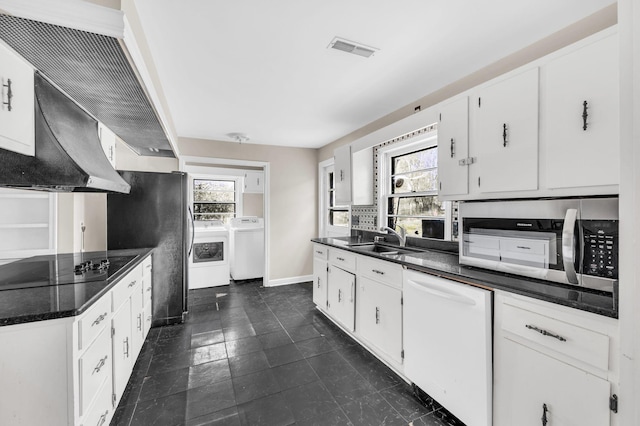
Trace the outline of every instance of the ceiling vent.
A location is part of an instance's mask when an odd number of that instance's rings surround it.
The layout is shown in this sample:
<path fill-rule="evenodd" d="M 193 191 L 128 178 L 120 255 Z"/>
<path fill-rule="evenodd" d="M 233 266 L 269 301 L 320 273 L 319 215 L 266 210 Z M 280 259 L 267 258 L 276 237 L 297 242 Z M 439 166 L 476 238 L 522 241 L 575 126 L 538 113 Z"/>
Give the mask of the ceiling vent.
<path fill-rule="evenodd" d="M 358 43 L 337 37 L 335 37 L 331 42 L 328 47 L 334 49 L 350 53 L 367 58 L 373 55 L 378 49 Z"/>

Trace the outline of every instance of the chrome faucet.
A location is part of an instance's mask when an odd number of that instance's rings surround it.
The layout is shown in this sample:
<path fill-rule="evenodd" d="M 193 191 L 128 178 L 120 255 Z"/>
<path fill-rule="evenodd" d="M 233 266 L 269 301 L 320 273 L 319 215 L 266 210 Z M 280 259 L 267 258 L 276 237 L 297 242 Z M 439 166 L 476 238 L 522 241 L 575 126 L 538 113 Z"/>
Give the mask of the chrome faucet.
<path fill-rule="evenodd" d="M 384 226 L 380 228 L 380 231 L 387 231 L 396 236 L 399 240 L 399 244 L 401 247 L 405 247 L 406 243 L 406 231 L 402 226 L 398 226 L 400 233 L 397 232 L 393 229 L 389 227 L 385 226 Z"/>

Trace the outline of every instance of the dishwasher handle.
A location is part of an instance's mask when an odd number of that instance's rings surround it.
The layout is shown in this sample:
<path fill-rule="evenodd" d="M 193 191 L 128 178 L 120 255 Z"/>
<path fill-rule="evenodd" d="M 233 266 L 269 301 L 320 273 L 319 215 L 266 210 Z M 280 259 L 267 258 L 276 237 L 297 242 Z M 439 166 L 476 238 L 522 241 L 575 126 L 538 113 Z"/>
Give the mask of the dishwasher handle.
<path fill-rule="evenodd" d="M 449 290 L 445 290 L 441 288 L 436 288 L 428 283 L 424 282 L 420 282 L 412 280 L 407 280 L 408 284 L 417 289 L 425 293 L 457 303 L 472 306 L 476 305 L 476 301 L 466 296 L 460 294 L 454 291 Z"/>

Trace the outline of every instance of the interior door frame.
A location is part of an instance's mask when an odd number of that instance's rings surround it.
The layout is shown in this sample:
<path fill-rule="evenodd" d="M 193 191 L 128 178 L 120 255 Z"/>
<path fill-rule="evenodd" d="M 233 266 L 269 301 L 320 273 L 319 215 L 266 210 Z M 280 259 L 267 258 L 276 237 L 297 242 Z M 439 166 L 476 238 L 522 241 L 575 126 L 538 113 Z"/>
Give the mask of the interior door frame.
<path fill-rule="evenodd" d="M 235 167 L 247 167 L 262 168 L 264 175 L 263 207 L 264 225 L 264 250 L 265 256 L 263 280 L 263 287 L 269 287 L 270 255 L 270 192 L 270 162 L 231 159 L 193 156 L 181 156 L 179 163 L 180 171 L 187 172 L 186 169 L 191 165 L 234 168 Z"/>

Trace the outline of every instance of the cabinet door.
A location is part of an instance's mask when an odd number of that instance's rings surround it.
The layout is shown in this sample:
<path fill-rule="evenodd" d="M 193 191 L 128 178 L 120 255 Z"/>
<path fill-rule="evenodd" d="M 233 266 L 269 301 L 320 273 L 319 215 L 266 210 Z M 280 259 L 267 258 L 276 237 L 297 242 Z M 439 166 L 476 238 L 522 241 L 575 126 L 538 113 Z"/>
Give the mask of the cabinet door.
<path fill-rule="evenodd" d="M 470 148 L 477 157 L 477 167 L 479 172 L 478 185 L 481 192 L 492 192 L 534 190 L 538 189 L 538 68 L 535 68 L 483 89 L 475 101 L 475 108 L 477 109 L 476 126 Z"/>
<path fill-rule="evenodd" d="M 264 193 L 264 180 L 262 172 L 246 172 L 244 178 L 244 191 L 242 192 L 249 193 Z"/>
<path fill-rule="evenodd" d="M 619 81 L 618 40 L 614 34 L 555 60 L 544 66 L 541 72 L 541 96 L 542 134 L 545 147 L 544 163 L 548 188 L 556 188 L 608 185 L 617 185 L 619 181 Z"/>
<path fill-rule="evenodd" d="M 358 276 L 358 320 L 359 334 L 396 363 L 402 363 L 402 318 L 401 291 L 368 278 Z"/>
<path fill-rule="evenodd" d="M 136 359 L 143 345 L 145 336 L 145 322 L 143 304 L 143 298 L 142 285 L 138 284 L 134 290 L 131 296 L 132 315 L 131 320 L 132 333 L 131 340 L 131 345 L 132 359 Z"/>
<path fill-rule="evenodd" d="M 314 258 L 313 265 L 313 302 L 322 309 L 327 309 L 327 262 L 317 258 Z"/>
<path fill-rule="evenodd" d="M 374 204 L 373 197 L 374 178 L 373 175 L 373 148 L 367 148 L 353 153 L 352 158 L 352 176 L 353 180 L 352 187 L 352 200 L 354 205 L 370 205 Z"/>
<path fill-rule="evenodd" d="M 540 426 L 546 410 L 547 426 L 605 426 L 610 424 L 610 412 L 608 406 L 610 391 L 610 383 L 602 379 L 506 338 L 502 338 L 496 347 L 496 351 L 500 351 L 500 363 L 495 365 L 496 373 L 494 411 L 494 421 L 496 426 Z"/>
<path fill-rule="evenodd" d="M 113 390 L 116 397 L 116 402 L 119 400 L 125 388 L 132 370 L 133 364 L 131 335 L 132 331 L 131 322 L 131 300 L 127 299 L 113 316 L 112 321 L 113 379 Z"/>
<path fill-rule="evenodd" d="M 348 145 L 337 148 L 334 152 L 335 185 L 335 201 L 336 205 L 341 205 L 350 204 L 352 200 L 351 166 L 351 147 Z"/>
<path fill-rule="evenodd" d="M 468 154 L 468 98 L 465 97 L 443 106 L 440 110 L 438 128 L 438 167 L 439 195 L 460 195 L 468 193 L 468 166 L 467 162 Z"/>
<path fill-rule="evenodd" d="M 98 125 L 98 134 L 101 144 L 103 150 L 112 167 L 116 168 L 116 135 L 109 129 L 103 124 L 99 122 Z"/>
<path fill-rule="evenodd" d="M 0 147 L 12 151 L 31 156 L 35 155 L 34 95 L 34 73 L 30 65 L 0 41 L 0 81 L 1 85 L 0 120 Z"/>
<path fill-rule="evenodd" d="M 328 313 L 350 331 L 355 330 L 355 275 L 334 266 L 330 266 L 328 273 Z"/>

